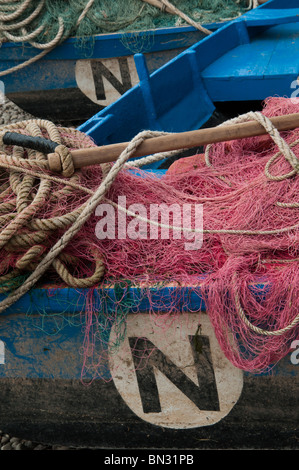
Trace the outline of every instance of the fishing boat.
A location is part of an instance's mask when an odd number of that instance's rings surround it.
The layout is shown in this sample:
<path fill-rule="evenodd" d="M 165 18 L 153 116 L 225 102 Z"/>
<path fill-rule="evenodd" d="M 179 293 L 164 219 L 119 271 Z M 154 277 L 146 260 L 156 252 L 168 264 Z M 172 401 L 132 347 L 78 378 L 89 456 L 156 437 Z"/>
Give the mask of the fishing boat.
<path fill-rule="evenodd" d="M 88 17 L 85 21 L 87 26 L 78 32 L 79 37 L 69 37 L 55 45 L 43 50 L 34 42 L 18 41 L 13 39 L 16 34 L 12 35 L 9 21 L 6 41 L 2 43 L 0 51 L 0 76 L 6 96 L 23 110 L 35 116 L 53 120 L 83 122 L 114 101 L 139 81 L 133 57 L 136 52 L 144 53 L 149 71 L 154 71 L 182 51 L 214 31 L 227 22 L 224 17 L 220 22 L 221 15 L 228 15 L 230 10 L 218 12 L 219 21 L 211 21 L 198 26 L 190 26 L 185 20 L 183 25 L 175 25 L 174 19 L 180 18 L 155 8 L 140 0 L 134 0 L 131 4 L 131 12 L 128 7 L 110 6 L 112 19 L 105 12 L 106 7 L 94 4 L 92 12 L 93 18 L 99 17 L 101 21 L 100 33 L 86 36 L 90 30 L 96 32 L 94 23 Z M 132 16 L 130 28 L 115 13 L 115 8 L 125 8 L 128 22 Z M 203 18 L 217 18 L 217 14 L 203 8 Z M 243 8 L 229 1 L 230 6 L 235 5 L 234 14 L 246 11 L 245 4 Z M 138 21 L 133 19 L 135 9 L 142 19 Z M 118 18 L 119 31 L 113 26 Z M 70 10 L 78 6 L 71 4 Z M 160 12 L 154 16 L 152 10 Z M 68 22 L 68 12 L 64 21 Z M 40 22 L 45 23 L 43 15 Z M 29 4 L 28 16 L 31 11 Z M 146 27 L 147 22 L 152 27 Z M 5 21 L 1 27 L 5 28 Z M 148 13 L 147 8 L 152 8 Z"/>
<path fill-rule="evenodd" d="M 143 286 L 132 283 L 109 285 L 92 290 L 92 306 L 105 330 L 101 345 L 114 345 L 123 332 L 123 339 L 101 365 L 100 376 L 94 379 L 87 363 L 94 351 L 86 336 L 86 313 L 90 307 L 89 290 L 56 284 L 47 279 L 18 299 L 1 314 L 0 331 L 0 427 L 10 434 L 45 443 L 104 449 L 110 453 L 124 448 L 128 451 L 158 449 L 166 457 L 167 451 L 191 451 L 202 449 L 298 449 L 297 409 L 298 381 L 298 341 L 293 341 L 289 353 L 282 359 L 261 373 L 248 372 L 232 365 L 219 346 L 200 287 L 196 291 L 183 284 L 146 285 L 148 296 L 144 295 Z M 144 56 L 138 54 L 135 59 L 141 82 L 129 90 L 118 100 L 87 121 L 78 129 L 101 146 L 128 141 L 144 129 L 179 133 L 203 127 L 213 116 L 218 101 L 260 101 L 272 94 L 289 94 L 291 83 L 296 77 L 293 52 L 299 37 L 298 11 L 295 0 L 284 7 L 279 0 L 272 0 L 240 20 L 231 23 L 182 53 L 151 75 L 146 68 Z M 182 313 L 160 326 L 157 317 L 175 306 Z M 125 325 L 101 316 L 104 302 L 106 312 L 126 317 Z M 259 299 L 263 298 L 269 286 L 263 281 L 253 290 Z M 152 173 L 160 174 L 160 164 L 147 166 Z M 234 87 L 225 85 L 233 71 Z M 283 49 L 283 56 L 273 54 L 279 48 Z M 285 59 L 286 53 L 293 57 L 291 63 Z M 264 59 L 262 65 L 253 69 L 252 64 L 258 65 Z M 272 67 L 271 60 L 281 67 Z M 4 292 L 0 300 L 8 299 Z M 201 312 L 200 325 L 197 312 Z"/>
<path fill-rule="evenodd" d="M 198 353 L 190 346 L 189 336 L 195 337 L 198 325 L 196 313 L 184 313 L 168 332 L 171 343 L 167 347 L 167 341 L 146 313 L 149 307 L 144 300 L 144 314 L 137 319 L 133 314 L 128 327 L 129 338 L 141 336 L 156 345 L 156 354 L 141 375 L 136 376 L 129 344 L 116 357 L 115 362 L 122 372 L 112 380 L 108 364 L 102 378 L 89 385 L 81 382 L 83 333 L 80 316 L 85 307 L 81 293 L 74 289 L 36 288 L 10 309 L 1 319 L 0 394 L 2 402 L 0 418 L 2 429 L 8 434 L 35 442 L 85 448 L 103 448 L 110 451 L 120 449 L 163 449 L 173 450 L 194 449 L 298 449 L 297 411 L 296 400 L 298 392 L 298 345 L 267 374 L 255 374 L 243 372 L 233 367 L 220 350 L 207 316 L 202 317 L 202 335 L 210 340 L 206 352 L 212 363 L 192 367 Z M 192 312 L 205 309 L 200 299 L 190 298 L 186 292 L 181 304 Z M 156 295 L 167 294 L 171 303 L 171 286 L 165 288 L 168 292 L 157 291 Z M 186 367 L 191 364 L 191 373 L 186 374 Z M 210 390 L 209 395 L 204 394 L 207 386 Z M 179 357 L 184 349 L 186 358 Z M 131 296 L 137 294 L 132 287 Z"/>
<path fill-rule="evenodd" d="M 296 97 L 298 93 L 298 67 L 296 60 L 299 42 L 298 37 L 298 6 L 296 2 L 288 2 L 287 6 L 281 0 L 271 0 L 224 26 L 213 34 L 187 49 L 152 74 L 148 69 L 144 56 L 140 54 L 135 54 L 135 62 L 139 77 L 139 83 L 127 92 L 114 104 L 108 106 L 81 125 L 79 129 L 91 136 L 102 145 L 129 140 L 142 129 L 161 130 L 169 132 L 180 132 L 193 129 L 198 129 L 218 119 L 224 119 L 221 115 L 224 108 L 227 119 L 247 109 L 261 109 L 261 102 L 270 95 Z"/>
<path fill-rule="evenodd" d="M 32 115 L 54 120 L 76 122 L 82 122 L 113 102 L 125 92 L 137 83 L 138 79 L 132 51 L 135 41 L 144 42 L 151 45 L 145 47 L 145 55 L 150 71 L 155 70 L 186 48 L 202 39 L 205 35 L 191 26 L 182 26 L 174 28 L 162 28 L 158 30 L 137 33 L 131 38 L 127 33 L 127 41 L 122 33 L 104 34 L 92 38 L 90 46 L 93 52 L 86 57 L 86 52 L 78 47 L 78 41 L 73 38 L 67 40 L 38 62 L 2 78 L 7 98 L 24 110 Z M 22 61 L 30 59 L 34 54 L 33 48 L 25 48 L 20 44 L 4 43 L 1 49 L 1 69 L 5 70 L 16 65 Z M 208 26 L 214 30 L 218 27 L 215 23 Z"/>

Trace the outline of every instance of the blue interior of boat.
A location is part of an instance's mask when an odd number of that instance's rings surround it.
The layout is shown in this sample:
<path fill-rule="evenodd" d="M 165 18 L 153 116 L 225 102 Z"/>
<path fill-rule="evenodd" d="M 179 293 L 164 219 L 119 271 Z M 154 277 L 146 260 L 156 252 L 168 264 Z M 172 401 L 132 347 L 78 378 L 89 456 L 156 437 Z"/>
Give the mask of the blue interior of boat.
<path fill-rule="evenodd" d="M 200 128 L 210 119 L 215 110 L 215 102 L 261 101 L 271 95 L 288 96 L 294 91 L 290 86 L 297 78 L 299 70 L 298 58 L 299 40 L 299 10 L 297 2 L 291 1 L 286 4 L 279 0 L 272 0 L 224 26 L 184 51 L 153 73 L 149 73 L 143 54 L 135 54 L 135 60 L 140 82 L 128 91 L 118 100 L 86 121 L 79 129 L 91 136 L 99 146 L 130 140 L 139 132 L 145 129 L 173 132 L 181 132 Z M 158 168 L 161 163 L 157 163 L 150 168 Z"/>

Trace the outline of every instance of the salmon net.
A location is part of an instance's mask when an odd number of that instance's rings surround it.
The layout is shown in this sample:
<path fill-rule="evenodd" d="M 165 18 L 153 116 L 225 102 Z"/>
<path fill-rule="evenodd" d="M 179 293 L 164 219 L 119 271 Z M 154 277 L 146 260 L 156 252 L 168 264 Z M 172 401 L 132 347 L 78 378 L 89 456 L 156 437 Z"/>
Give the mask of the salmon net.
<path fill-rule="evenodd" d="M 293 341 L 298 337 L 299 312 L 298 237 L 298 176 L 299 134 L 297 129 L 279 134 L 270 128 L 268 135 L 215 144 L 206 148 L 205 154 L 176 161 L 162 177 L 139 169 L 142 160 L 128 161 L 139 144 L 153 132 L 136 136 L 115 163 L 98 165 L 75 171 L 69 158 L 69 149 L 91 147 L 95 145 L 89 137 L 74 129 L 59 127 L 42 120 L 28 121 L 12 124 L 9 128 L 21 134 L 46 137 L 59 144 L 56 150 L 64 159 L 62 176 L 51 174 L 48 168 L 46 155 L 40 152 L 3 144 L 0 155 L 1 177 L 1 220 L 0 247 L 1 291 L 8 294 L 0 304 L 1 312 L 31 289 L 45 282 L 58 286 L 66 286 L 80 290 L 87 301 L 81 319 L 85 329 L 83 364 L 84 374 L 95 377 L 102 375 L 108 347 L 116 350 L 126 334 L 127 313 L 144 311 L 144 300 L 148 306 L 148 313 L 160 319 L 174 317 L 188 308 L 190 296 L 197 296 L 205 307 L 224 355 L 238 368 L 252 372 L 262 372 L 269 369 L 289 352 Z M 297 112 L 297 99 L 268 98 L 259 117 L 269 124 L 267 118 Z M 113 324 L 117 331 L 117 342 L 109 346 L 109 332 Z M 166 224 L 161 215 L 169 206 L 173 209 Z M 159 217 L 154 219 L 152 207 L 163 209 Z M 163 287 L 172 287 L 164 297 Z M 238 119 L 253 119 L 251 114 Z M 8 127 L 1 127 L 2 136 Z"/>

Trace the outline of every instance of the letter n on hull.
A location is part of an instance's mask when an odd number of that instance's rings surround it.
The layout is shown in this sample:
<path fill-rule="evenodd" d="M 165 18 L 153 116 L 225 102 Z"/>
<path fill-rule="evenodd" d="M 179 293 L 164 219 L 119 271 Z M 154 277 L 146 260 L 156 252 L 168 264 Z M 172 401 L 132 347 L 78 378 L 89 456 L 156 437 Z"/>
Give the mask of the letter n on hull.
<path fill-rule="evenodd" d="M 243 384 L 243 372 L 233 366 L 225 357 L 219 346 L 208 317 L 205 313 L 180 314 L 176 319 L 163 320 L 160 326 L 155 322 L 155 318 L 148 314 L 129 315 L 127 321 L 127 336 L 120 349 L 110 357 L 110 367 L 115 386 L 126 403 L 137 416 L 152 424 L 179 429 L 206 426 L 216 423 L 229 413 L 241 395 Z M 115 341 L 115 333 L 112 329 L 111 340 Z M 199 323 L 201 328 L 198 335 Z"/>
<path fill-rule="evenodd" d="M 162 411 L 159 396 L 155 374 L 156 368 L 196 405 L 200 410 L 208 410 L 219 411 L 219 401 L 214 372 L 211 357 L 208 337 L 204 336 L 196 336 L 202 343 L 202 350 L 200 351 L 194 347 L 194 342 L 195 336 L 189 336 L 192 348 L 192 352 L 194 357 L 194 366 L 197 372 L 198 384 L 195 384 L 183 371 L 158 349 L 148 339 L 132 337 L 129 340 L 135 367 L 138 385 L 144 413 L 156 413 Z"/>
<path fill-rule="evenodd" d="M 125 57 L 103 59 L 79 60 L 76 63 L 75 74 L 78 87 L 89 99 L 95 103 L 105 107 L 113 103 L 128 90 L 138 83 L 139 80 L 133 56 L 123 56 Z"/>

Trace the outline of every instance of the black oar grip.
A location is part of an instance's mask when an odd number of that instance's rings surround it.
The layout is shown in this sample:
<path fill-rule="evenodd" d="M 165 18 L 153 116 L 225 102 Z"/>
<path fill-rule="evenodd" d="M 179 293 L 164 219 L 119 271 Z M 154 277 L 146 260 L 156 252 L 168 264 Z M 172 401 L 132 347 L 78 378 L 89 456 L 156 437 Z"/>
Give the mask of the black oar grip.
<path fill-rule="evenodd" d="M 13 132 L 6 132 L 3 137 L 2 140 L 5 145 L 16 145 L 25 148 L 27 148 L 38 151 L 45 154 L 54 153 L 56 148 L 59 144 L 48 139 L 41 137 L 37 137 L 29 136 Z"/>

